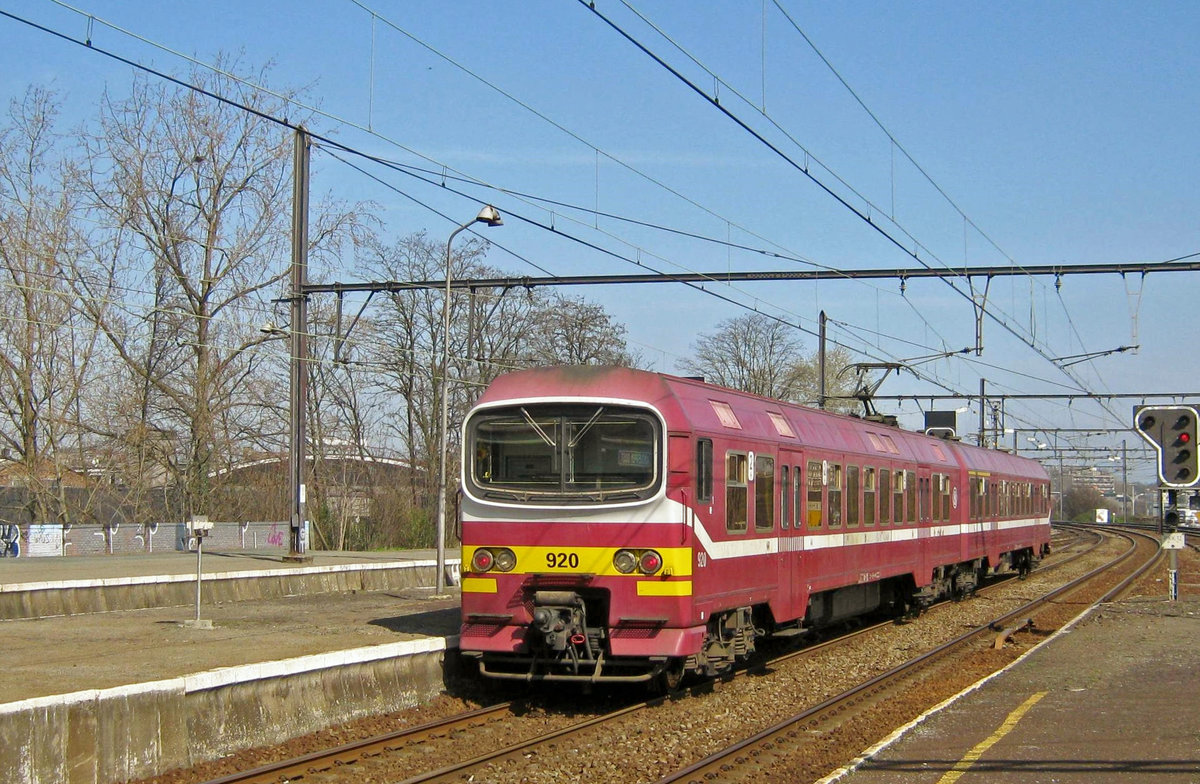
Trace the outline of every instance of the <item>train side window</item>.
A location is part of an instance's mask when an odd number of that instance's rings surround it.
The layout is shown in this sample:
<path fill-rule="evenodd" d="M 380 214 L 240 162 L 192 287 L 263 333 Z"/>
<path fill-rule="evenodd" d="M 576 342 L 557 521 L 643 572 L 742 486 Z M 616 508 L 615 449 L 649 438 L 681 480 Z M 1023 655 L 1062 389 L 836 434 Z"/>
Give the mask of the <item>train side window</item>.
<path fill-rule="evenodd" d="M 797 464 L 794 468 L 792 479 L 791 493 L 793 501 L 792 506 L 794 513 L 795 528 L 798 530 L 802 527 L 802 523 L 804 512 L 804 486 L 802 480 L 802 473 L 801 466 Z"/>
<path fill-rule="evenodd" d="M 863 467 L 863 519 L 864 525 L 873 526 L 876 521 L 877 502 L 876 469 L 871 467 Z"/>
<path fill-rule="evenodd" d="M 846 523 L 848 527 L 857 527 L 860 522 L 860 468 L 856 465 L 846 465 Z"/>
<path fill-rule="evenodd" d="M 843 507 L 842 502 L 843 473 L 841 464 L 830 464 L 829 468 L 827 488 L 828 512 L 829 526 L 835 528 L 840 528 L 842 524 Z"/>
<path fill-rule="evenodd" d="M 821 527 L 823 520 L 822 490 L 823 486 L 822 476 L 823 476 L 822 464 L 817 461 L 807 461 L 807 488 L 806 511 L 807 526 L 812 529 Z"/>
<path fill-rule="evenodd" d="M 929 477 L 918 477 L 918 509 L 919 511 L 918 518 L 921 523 L 926 523 L 930 521 L 930 481 Z"/>
<path fill-rule="evenodd" d="M 951 518 L 951 487 L 950 476 L 946 474 L 941 474 L 941 519 L 948 522 Z"/>
<path fill-rule="evenodd" d="M 711 439 L 698 439 L 696 450 L 696 488 L 697 500 L 701 502 L 711 502 L 713 497 L 713 445 Z"/>
<path fill-rule="evenodd" d="M 745 453 L 728 452 L 726 456 L 725 494 L 727 531 L 731 533 L 740 533 L 747 531 L 748 499 L 748 459 Z"/>
<path fill-rule="evenodd" d="M 893 475 L 893 501 L 894 515 L 893 519 L 895 523 L 901 524 L 905 521 L 904 508 L 905 476 L 905 471 L 897 469 Z"/>
<path fill-rule="evenodd" d="M 770 530 L 774 528 L 775 508 L 775 462 L 774 457 L 757 455 L 755 459 L 755 516 L 756 530 Z"/>
<path fill-rule="evenodd" d="M 792 507 L 791 477 L 791 468 L 787 465 L 782 465 L 781 470 L 780 493 L 780 504 L 781 508 L 780 521 L 781 528 L 786 530 L 790 527 Z"/>
<path fill-rule="evenodd" d="M 907 498 L 906 499 L 906 522 L 911 523 L 917 523 L 917 507 L 918 485 L 916 476 L 914 471 L 905 470 L 906 481 L 905 485 Z"/>
<path fill-rule="evenodd" d="M 879 489 L 879 525 L 887 525 L 891 520 L 892 482 L 890 469 L 882 468 L 879 471 L 878 485 Z"/>

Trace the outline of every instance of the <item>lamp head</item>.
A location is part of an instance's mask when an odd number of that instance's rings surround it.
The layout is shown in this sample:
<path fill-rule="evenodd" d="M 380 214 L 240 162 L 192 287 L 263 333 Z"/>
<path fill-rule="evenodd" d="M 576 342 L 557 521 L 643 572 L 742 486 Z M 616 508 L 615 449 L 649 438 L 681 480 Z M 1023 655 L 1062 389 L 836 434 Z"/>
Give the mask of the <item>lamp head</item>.
<path fill-rule="evenodd" d="M 490 227 L 499 226 L 503 224 L 502 217 L 493 205 L 487 205 L 482 208 L 475 221 L 485 223 Z"/>

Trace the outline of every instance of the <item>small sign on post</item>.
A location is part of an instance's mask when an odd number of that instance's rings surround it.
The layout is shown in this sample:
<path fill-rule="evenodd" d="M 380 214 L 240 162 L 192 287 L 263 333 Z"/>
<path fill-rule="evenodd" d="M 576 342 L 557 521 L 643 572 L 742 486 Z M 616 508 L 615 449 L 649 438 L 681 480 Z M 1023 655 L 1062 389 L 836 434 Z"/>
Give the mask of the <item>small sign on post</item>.
<path fill-rule="evenodd" d="M 1169 600 L 1175 602 L 1178 598 L 1178 551 L 1183 549 L 1186 545 L 1184 533 L 1176 531 L 1168 534 L 1164 537 L 1161 547 L 1169 554 L 1168 576 Z"/>
<path fill-rule="evenodd" d="M 184 626 L 191 628 L 208 629 L 213 629 L 212 620 L 201 620 L 200 615 L 202 575 L 202 544 L 204 537 L 211 532 L 213 524 L 205 515 L 193 515 L 187 522 L 188 534 L 196 539 L 197 564 L 195 606 L 196 614 L 194 620 L 184 622 Z"/>

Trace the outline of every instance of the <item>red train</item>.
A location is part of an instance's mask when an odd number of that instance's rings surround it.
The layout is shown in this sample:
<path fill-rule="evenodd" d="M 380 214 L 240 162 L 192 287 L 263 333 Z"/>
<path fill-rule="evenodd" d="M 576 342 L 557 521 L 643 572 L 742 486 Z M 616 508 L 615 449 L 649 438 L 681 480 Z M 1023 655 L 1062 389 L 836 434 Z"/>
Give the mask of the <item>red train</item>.
<path fill-rule="evenodd" d="M 681 378 L 624 368 L 560 367 L 514 373 L 495 380 L 464 422 L 461 652 L 478 660 L 482 674 L 498 678 L 593 682 L 657 680 L 671 686 L 686 673 L 717 674 L 752 652 L 761 636 L 793 636 L 874 610 L 914 611 L 942 597 L 969 593 L 987 571 L 1028 570 L 1050 547 L 1050 490 L 1047 474 L 1035 461 Z"/>

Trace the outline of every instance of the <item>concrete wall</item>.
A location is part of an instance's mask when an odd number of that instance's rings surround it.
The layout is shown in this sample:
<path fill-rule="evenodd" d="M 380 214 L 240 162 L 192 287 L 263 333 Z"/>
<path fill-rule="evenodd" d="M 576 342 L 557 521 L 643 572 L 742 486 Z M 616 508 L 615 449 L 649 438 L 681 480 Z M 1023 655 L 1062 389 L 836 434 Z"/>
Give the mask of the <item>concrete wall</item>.
<path fill-rule="evenodd" d="M 0 705 L 0 782 L 7 784 L 105 784 L 149 776 L 224 756 L 236 750 L 275 743 L 351 719 L 416 706 L 442 691 L 443 684 L 442 662 L 448 648 L 457 647 L 457 639 L 430 638 L 209 671 L 175 679 L 33 699 Z"/>
<path fill-rule="evenodd" d="M 0 619 L 32 618 L 157 607 L 184 606 L 194 603 L 196 579 L 194 574 L 94 579 L 17 584 L 0 593 Z M 244 601 L 304 594 L 358 591 L 379 591 L 433 585 L 436 573 L 436 561 L 414 561 L 403 563 L 372 563 L 349 565 L 296 567 L 278 571 L 228 572 L 205 574 L 201 583 L 202 603 Z"/>
<path fill-rule="evenodd" d="M 44 531 L 39 538 L 46 545 L 44 529 L 53 529 L 56 538 L 60 536 L 52 554 L 71 556 L 90 555 L 118 555 L 195 549 L 194 539 L 188 536 L 185 523 L 163 523 L 146 525 L 132 525 L 124 524 L 111 526 L 77 525 L 64 529 L 58 526 L 39 526 Z M 234 550 L 284 552 L 289 548 L 290 525 L 286 522 L 214 522 L 212 532 L 205 538 L 205 550 Z M 20 526 L 21 536 L 20 546 L 22 557 L 29 557 L 35 554 L 49 555 L 50 546 L 30 547 L 29 526 Z"/>

